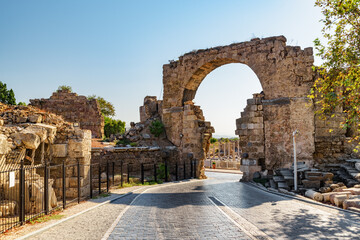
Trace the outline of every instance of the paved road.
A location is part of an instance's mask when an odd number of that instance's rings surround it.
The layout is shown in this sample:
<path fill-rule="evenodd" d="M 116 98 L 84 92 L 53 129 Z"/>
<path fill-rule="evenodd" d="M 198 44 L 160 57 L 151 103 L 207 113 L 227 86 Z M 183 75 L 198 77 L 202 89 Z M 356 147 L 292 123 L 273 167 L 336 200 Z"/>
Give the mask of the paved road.
<path fill-rule="evenodd" d="M 213 173 L 207 173 L 209 179 L 204 181 L 194 181 L 187 183 L 180 183 L 149 188 L 141 193 L 129 195 L 110 204 L 106 204 L 83 215 L 63 223 L 38 235 L 31 239 L 100 239 L 104 237 L 110 239 L 272 239 L 360 239 L 360 217 L 355 214 L 350 214 L 327 208 L 313 205 L 265 192 L 238 181 L 240 176 L 235 174 Z"/>

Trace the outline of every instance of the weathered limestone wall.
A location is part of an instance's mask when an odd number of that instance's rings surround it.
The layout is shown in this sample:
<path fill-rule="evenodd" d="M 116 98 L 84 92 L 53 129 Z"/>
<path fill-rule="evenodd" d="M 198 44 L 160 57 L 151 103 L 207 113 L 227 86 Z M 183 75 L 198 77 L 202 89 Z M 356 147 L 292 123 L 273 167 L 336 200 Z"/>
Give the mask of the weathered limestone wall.
<path fill-rule="evenodd" d="M 302 130 L 302 136 L 299 140 L 300 144 L 301 160 L 311 160 L 314 149 L 313 123 L 314 119 L 312 110 L 298 110 L 299 106 L 304 102 L 314 81 L 312 67 L 314 61 L 312 48 L 307 48 L 303 50 L 299 47 L 286 46 L 286 37 L 280 36 L 261 39 L 253 39 L 247 42 L 232 44 L 228 46 L 218 47 L 191 52 L 182 56 L 177 60 L 163 66 L 163 81 L 164 87 L 163 110 L 163 121 L 166 127 L 167 135 L 170 141 L 181 149 L 184 154 L 190 152 L 194 153 L 195 158 L 203 159 L 205 148 L 203 142 L 204 136 L 192 134 L 193 138 L 182 138 L 186 134 L 193 131 L 189 128 L 197 129 L 197 124 L 192 126 L 187 122 L 192 118 L 197 119 L 186 114 L 186 106 L 188 102 L 194 99 L 197 90 L 205 77 L 216 68 L 229 63 L 242 63 L 248 65 L 258 77 L 263 88 L 264 95 L 263 110 L 265 149 L 265 163 L 271 167 L 288 165 L 291 160 L 291 133 L 297 129 Z M 311 127 L 304 127 L 309 123 Z M 199 169 L 203 166 L 200 164 Z"/>
<path fill-rule="evenodd" d="M 100 111 L 100 107 L 95 99 L 89 100 L 84 96 L 79 96 L 75 93 L 72 93 L 68 91 L 59 90 L 52 95 L 49 99 L 30 99 L 30 105 L 62 116 L 66 121 L 79 123 L 81 129 L 86 129 L 91 130 L 92 136 L 96 138 L 102 138 L 104 135 L 104 120 L 102 115 Z"/>

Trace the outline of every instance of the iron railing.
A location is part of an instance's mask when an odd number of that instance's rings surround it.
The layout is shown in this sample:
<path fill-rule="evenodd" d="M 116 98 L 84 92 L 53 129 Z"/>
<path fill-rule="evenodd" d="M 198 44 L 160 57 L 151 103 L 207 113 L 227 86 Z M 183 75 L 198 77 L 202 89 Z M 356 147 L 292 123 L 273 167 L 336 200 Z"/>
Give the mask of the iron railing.
<path fill-rule="evenodd" d="M 22 225 L 40 216 L 51 213 L 56 210 L 63 209 L 72 204 L 76 204 L 83 200 L 94 197 L 102 193 L 109 192 L 111 186 L 123 187 L 124 183 L 134 182 L 140 184 L 152 181 L 158 182 L 192 178 L 197 178 L 195 167 L 197 164 L 196 160 L 184 161 L 180 163 L 175 163 L 169 164 L 168 161 L 153 163 L 127 163 L 122 160 L 117 161 L 111 161 L 89 164 L 82 164 L 79 162 L 75 164 L 57 164 L 25 165 L 22 160 L 19 167 L 4 171 L 0 171 L 0 234 L 16 226 Z"/>

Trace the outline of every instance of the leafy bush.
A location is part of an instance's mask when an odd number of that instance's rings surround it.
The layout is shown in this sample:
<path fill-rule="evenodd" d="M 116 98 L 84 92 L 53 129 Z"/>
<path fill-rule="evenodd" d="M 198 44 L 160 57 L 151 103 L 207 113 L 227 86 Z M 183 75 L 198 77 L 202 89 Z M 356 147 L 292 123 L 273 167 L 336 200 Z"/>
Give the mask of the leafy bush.
<path fill-rule="evenodd" d="M 133 142 L 131 143 L 130 144 L 131 147 L 136 147 L 137 145 L 137 143 L 135 142 Z"/>
<path fill-rule="evenodd" d="M 123 134 L 125 131 L 125 122 L 124 122 L 120 120 L 116 120 L 108 117 L 104 117 L 105 122 L 104 131 L 106 137 L 110 137 L 112 133 L 113 134 Z"/>
<path fill-rule="evenodd" d="M 212 144 L 218 141 L 217 140 L 216 138 L 212 138 L 211 137 L 210 142 Z"/>
<path fill-rule="evenodd" d="M 99 104 L 100 109 L 102 114 L 107 117 L 115 116 L 115 108 L 112 103 L 111 103 L 107 101 L 103 98 L 99 96 L 93 95 L 87 97 L 89 100 L 96 99 Z"/>
<path fill-rule="evenodd" d="M 0 102 L 11 105 L 16 105 L 16 102 L 15 95 L 12 89 L 8 90 L 7 87 L 7 85 L 1 82 L 0 83 Z"/>
<path fill-rule="evenodd" d="M 154 136 L 159 137 L 164 131 L 164 127 L 163 123 L 159 120 L 154 120 L 156 121 L 152 121 L 150 127 L 150 131 Z"/>
<path fill-rule="evenodd" d="M 16 105 L 22 106 L 26 106 L 28 105 L 24 102 L 20 102 Z"/>
<path fill-rule="evenodd" d="M 72 87 L 70 86 L 64 85 L 62 85 L 58 87 L 57 91 L 63 91 L 72 92 Z"/>

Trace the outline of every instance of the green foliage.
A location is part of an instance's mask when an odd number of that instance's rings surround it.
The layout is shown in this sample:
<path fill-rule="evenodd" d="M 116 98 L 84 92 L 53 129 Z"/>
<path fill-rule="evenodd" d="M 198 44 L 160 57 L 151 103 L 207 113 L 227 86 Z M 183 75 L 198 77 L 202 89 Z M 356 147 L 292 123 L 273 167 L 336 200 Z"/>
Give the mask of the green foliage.
<path fill-rule="evenodd" d="M 131 143 L 129 139 L 125 138 L 122 139 L 117 141 L 116 144 L 117 145 L 129 145 Z"/>
<path fill-rule="evenodd" d="M 212 144 L 217 142 L 217 139 L 215 138 L 211 138 L 210 141 L 211 145 Z"/>
<path fill-rule="evenodd" d="M 64 85 L 62 85 L 58 87 L 57 91 L 63 91 L 72 92 L 72 87 L 70 86 Z"/>
<path fill-rule="evenodd" d="M 327 42 L 324 44 L 318 39 L 314 40 L 315 46 L 318 51 L 317 55 L 321 57 L 325 62 L 318 68 L 314 68 L 319 74 L 319 78 L 316 80 L 309 96 L 310 99 L 314 99 L 315 103 L 319 105 L 320 109 L 316 113 L 323 117 L 336 117 L 335 109 L 341 109 L 344 105 L 345 120 L 341 126 L 345 128 L 352 126 L 356 132 L 353 136 L 355 140 L 359 140 L 360 130 L 359 120 L 360 110 L 360 97 L 359 93 L 360 87 L 360 9 L 359 11 L 360 0 L 317 0 L 314 5 L 320 7 L 324 16 L 322 33 Z"/>
<path fill-rule="evenodd" d="M 164 127 L 163 123 L 159 120 L 154 120 L 156 121 L 152 121 L 150 127 L 150 131 L 154 136 L 159 137 L 164 131 L 165 130 Z"/>
<path fill-rule="evenodd" d="M 16 101 L 14 93 L 12 89 L 8 90 L 7 87 L 7 85 L 1 82 L 0 83 L 0 102 L 11 105 L 16 105 Z"/>
<path fill-rule="evenodd" d="M 26 106 L 28 105 L 24 102 L 20 102 L 16 105 L 22 106 Z"/>
<path fill-rule="evenodd" d="M 106 137 L 110 137 L 112 133 L 113 134 L 123 134 L 125 131 L 125 122 L 121 121 L 122 120 L 117 120 L 107 117 L 105 117 L 104 120 L 105 121 L 104 132 Z"/>
<path fill-rule="evenodd" d="M 165 165 L 164 163 L 160 163 L 158 166 L 157 177 L 157 179 L 165 179 Z M 170 179 L 170 175 L 168 171 L 167 176 L 168 174 L 168 179 Z"/>
<path fill-rule="evenodd" d="M 136 147 L 137 145 L 137 143 L 135 142 L 131 142 L 130 145 L 132 147 Z"/>
<path fill-rule="evenodd" d="M 115 108 L 112 103 L 111 103 L 107 101 L 103 98 L 99 96 L 93 95 L 89 96 L 88 97 L 89 100 L 96 99 L 99 104 L 101 112 L 105 117 L 108 117 L 115 116 Z"/>

